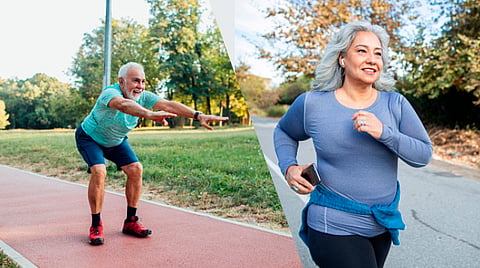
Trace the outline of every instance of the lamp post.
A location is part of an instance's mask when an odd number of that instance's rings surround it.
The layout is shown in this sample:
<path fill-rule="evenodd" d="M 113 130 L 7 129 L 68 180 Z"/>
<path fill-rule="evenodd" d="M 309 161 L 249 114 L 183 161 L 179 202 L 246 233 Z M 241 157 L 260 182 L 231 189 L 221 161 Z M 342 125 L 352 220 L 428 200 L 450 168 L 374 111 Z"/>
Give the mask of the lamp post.
<path fill-rule="evenodd" d="M 110 85 L 111 67 L 111 41 L 112 37 L 111 8 L 111 0 L 106 0 L 106 17 L 105 22 L 104 45 L 104 69 L 103 88 L 104 88 Z"/>
<path fill-rule="evenodd" d="M 195 87 L 196 83 L 195 78 L 201 71 L 201 65 L 198 59 L 192 63 L 192 87 L 194 91 L 193 94 L 194 105 L 194 109 L 197 110 L 197 95 L 195 91 L 196 90 Z M 199 123 L 194 121 L 193 123 L 195 128 L 199 128 Z"/>
<path fill-rule="evenodd" d="M 191 68 L 192 66 L 192 86 L 193 90 L 195 90 L 196 82 L 195 77 L 196 79 L 196 75 L 198 75 L 201 71 L 201 65 L 198 59 L 193 62 Z M 195 92 L 193 93 L 194 99 L 194 107 L 196 111 L 197 109 L 197 98 Z"/>

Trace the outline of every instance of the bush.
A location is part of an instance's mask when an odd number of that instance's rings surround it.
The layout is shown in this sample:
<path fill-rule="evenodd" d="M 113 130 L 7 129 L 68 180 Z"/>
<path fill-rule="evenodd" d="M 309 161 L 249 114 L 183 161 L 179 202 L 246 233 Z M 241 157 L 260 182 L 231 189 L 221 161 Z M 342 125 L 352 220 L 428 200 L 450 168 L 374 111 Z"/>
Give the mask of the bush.
<path fill-rule="evenodd" d="M 281 105 L 277 105 L 269 107 L 267 111 L 267 115 L 270 117 L 282 117 L 285 113 L 287 110 L 287 106 Z"/>

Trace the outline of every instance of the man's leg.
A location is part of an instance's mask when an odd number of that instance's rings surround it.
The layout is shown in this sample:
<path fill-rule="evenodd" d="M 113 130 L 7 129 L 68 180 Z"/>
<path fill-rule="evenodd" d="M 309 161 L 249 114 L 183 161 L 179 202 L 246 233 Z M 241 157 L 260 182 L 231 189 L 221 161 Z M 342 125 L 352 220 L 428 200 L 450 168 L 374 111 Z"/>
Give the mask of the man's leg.
<path fill-rule="evenodd" d="M 127 200 L 127 205 L 130 207 L 137 208 L 139 200 L 141 195 L 142 183 L 142 179 L 143 167 L 140 162 L 136 162 L 122 167 L 121 168 L 127 176 L 126 187 L 125 191 Z"/>
<path fill-rule="evenodd" d="M 106 171 L 106 166 L 103 164 L 98 164 L 91 167 L 90 166 L 91 176 L 88 189 L 88 198 L 90 206 L 91 212 L 93 214 L 97 214 L 101 212 L 103 205 L 104 197 L 104 193 L 105 185 L 104 187 L 107 172 Z"/>
<path fill-rule="evenodd" d="M 123 232 L 129 234 L 140 237 L 145 237 L 151 234 L 151 230 L 143 227 L 138 221 L 138 217 L 136 215 L 135 216 L 141 194 L 142 184 L 142 176 L 143 168 L 141 162 L 136 162 L 121 167 L 127 176 L 126 186 L 125 193 L 126 191 L 127 206 L 127 218 L 124 223 Z"/>
<path fill-rule="evenodd" d="M 90 230 L 89 243 L 93 245 L 102 245 L 104 242 L 103 230 L 103 226 L 101 221 L 100 214 L 103 206 L 104 194 L 104 184 L 106 176 L 106 168 L 104 164 L 98 164 L 90 167 L 91 174 L 91 178 L 89 183 L 88 192 L 88 197 L 91 211 L 92 215 L 92 224 Z"/>
<path fill-rule="evenodd" d="M 78 150 L 89 167 L 88 171 L 91 175 L 88 191 L 88 198 L 92 214 L 92 224 L 90 228 L 89 243 L 93 245 L 100 245 L 104 243 L 103 228 L 100 217 L 100 213 L 102 209 L 104 194 L 104 185 L 106 174 L 106 170 L 105 166 L 103 148 L 99 145 L 89 136 L 84 132 L 81 126 L 79 126 L 76 131 L 75 136 Z"/>

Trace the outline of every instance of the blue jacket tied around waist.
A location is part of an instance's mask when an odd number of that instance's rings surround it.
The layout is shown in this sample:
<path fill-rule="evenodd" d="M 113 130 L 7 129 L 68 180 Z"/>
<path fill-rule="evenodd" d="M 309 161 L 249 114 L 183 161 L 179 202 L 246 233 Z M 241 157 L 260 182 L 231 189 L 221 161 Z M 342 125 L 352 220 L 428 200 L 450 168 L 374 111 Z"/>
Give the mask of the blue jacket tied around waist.
<path fill-rule="evenodd" d="M 400 186 L 397 180 L 397 190 L 395 198 L 392 203 L 386 206 L 379 205 L 369 206 L 341 196 L 327 189 L 320 184 L 317 185 L 315 189 L 310 195 L 310 199 L 302 212 L 302 224 L 299 232 L 299 236 L 308 247 L 307 231 L 308 233 L 307 222 L 307 214 L 309 205 L 314 204 L 351 213 L 373 215 L 377 223 L 385 227 L 390 232 L 393 244 L 396 245 L 400 245 L 399 238 L 399 230 L 404 230 L 405 226 L 398 208 L 400 197 Z"/>

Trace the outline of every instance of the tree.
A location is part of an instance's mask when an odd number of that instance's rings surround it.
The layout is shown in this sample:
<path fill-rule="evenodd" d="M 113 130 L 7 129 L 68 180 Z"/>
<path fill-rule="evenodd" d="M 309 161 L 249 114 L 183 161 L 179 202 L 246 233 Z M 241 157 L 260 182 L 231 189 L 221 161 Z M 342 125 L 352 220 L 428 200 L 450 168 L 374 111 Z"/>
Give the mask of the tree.
<path fill-rule="evenodd" d="M 0 100 L 0 129 L 4 129 L 8 126 L 10 125 L 9 120 L 8 122 L 9 116 L 6 112 L 5 108 L 5 102 L 2 100 Z"/>
<path fill-rule="evenodd" d="M 263 36 L 274 47 L 284 46 L 288 48 L 275 51 L 259 47 L 260 57 L 272 60 L 277 68 L 291 79 L 296 76 L 302 74 L 312 77 L 315 68 L 315 64 L 321 57 L 321 51 L 325 48 L 327 41 L 335 30 L 346 23 L 356 20 L 367 20 L 385 28 L 391 37 L 391 46 L 394 51 L 400 51 L 403 47 L 400 38 L 400 29 L 403 24 L 404 17 L 409 11 L 414 5 L 416 1 L 396 0 L 371 0 L 367 1 L 353 0 L 344 0 L 340 1 L 326 0 L 307 1 L 287 0 L 290 5 L 270 8 L 265 11 L 266 17 L 278 24 L 273 31 Z"/>
<path fill-rule="evenodd" d="M 430 42 L 425 41 L 422 30 L 417 37 L 415 44 L 406 50 L 405 57 L 405 67 L 407 75 L 401 81 L 399 87 L 405 94 L 409 94 L 417 98 L 427 97 L 431 100 L 429 104 L 426 100 L 421 101 L 426 113 L 439 114 L 431 120 L 435 122 L 452 126 L 458 125 L 462 126 L 470 124 L 480 124 L 480 56 L 478 52 L 480 45 L 480 8 L 476 0 L 466 0 L 455 4 L 444 5 L 444 12 L 449 18 L 443 26 L 440 36 Z M 441 110 L 445 115 L 439 115 Z M 436 104 L 432 108 L 431 104 Z"/>
<path fill-rule="evenodd" d="M 66 127 L 69 125 L 75 125 L 83 115 L 78 113 L 78 108 L 81 104 L 77 91 L 71 88 L 68 84 L 60 82 L 58 79 L 50 77 L 44 74 L 36 74 L 31 78 L 24 80 L 7 80 L 0 89 L 0 99 L 4 99 L 7 113 L 10 115 L 10 128 L 45 129 L 59 127 Z M 59 103 L 63 104 L 60 107 Z M 68 96 L 68 98 L 61 97 Z"/>
<path fill-rule="evenodd" d="M 151 7 L 151 13 L 153 17 L 150 21 L 150 29 L 149 40 L 152 44 L 159 52 L 159 69 L 164 70 L 168 75 L 166 86 L 167 91 L 166 95 L 168 99 L 173 99 L 175 94 L 181 94 L 191 96 L 194 103 L 194 107 L 197 108 L 197 102 L 200 96 L 197 89 L 198 84 L 194 81 L 199 72 L 196 67 L 199 62 L 199 46 L 198 41 L 200 37 L 197 28 L 199 21 L 198 2 L 194 0 L 147 0 Z"/>
<path fill-rule="evenodd" d="M 468 0 L 456 6 L 456 10 L 450 10 L 450 21 L 444 25 L 442 35 L 438 38 L 433 40 L 431 44 L 425 44 L 422 34 L 418 36 L 416 45 L 407 50 L 405 59 L 410 75 L 409 79 L 413 82 L 411 91 L 414 91 L 417 96 L 426 95 L 434 98 L 446 93 L 450 90 L 466 91 L 471 93 L 478 98 L 480 98 L 480 56 L 477 52 L 480 47 L 480 34 L 478 30 L 480 26 L 480 9 L 474 0 Z"/>
<path fill-rule="evenodd" d="M 159 71 L 158 62 L 155 58 L 155 52 L 153 47 L 151 47 L 151 42 L 147 42 L 149 37 L 147 29 L 143 26 L 130 20 L 112 20 L 112 43 L 111 82 L 116 83 L 119 68 L 126 63 L 132 61 L 142 64 L 145 70 L 145 74 L 147 78 L 146 87 L 147 90 L 153 91 L 157 88 L 158 82 L 162 77 L 163 72 Z M 90 32 L 84 35 L 83 42 L 74 60 L 73 65 L 70 71 L 73 76 L 77 78 L 76 83 L 83 98 L 89 102 L 91 107 L 102 90 L 103 76 L 103 58 L 104 26 L 102 25 Z"/>
<path fill-rule="evenodd" d="M 165 92 L 168 99 L 175 99 L 188 104 L 192 104 L 195 110 L 201 109 L 208 114 L 221 113 L 232 118 L 234 110 L 242 114 L 246 113 L 246 107 L 241 111 L 232 107 L 233 103 L 242 103 L 240 90 L 235 78 L 235 73 L 229 60 L 227 52 L 218 27 L 214 24 L 202 25 L 205 30 L 200 30 L 200 19 L 205 24 L 206 11 L 199 8 L 198 0 L 149 0 L 153 17 L 150 22 L 150 40 L 158 47 L 160 68 L 168 73 L 165 85 Z"/>
<path fill-rule="evenodd" d="M 250 66 L 246 65 L 245 63 L 241 63 L 236 69 L 236 73 L 237 79 L 241 89 L 243 95 L 247 101 L 247 105 L 249 112 L 253 114 L 257 114 L 261 113 L 260 106 L 262 106 L 262 95 L 266 90 L 265 79 L 255 75 L 249 73 Z"/>
<path fill-rule="evenodd" d="M 220 106 L 225 108 L 228 114 L 231 109 L 230 104 L 231 98 L 236 98 L 241 95 L 240 89 L 235 78 L 235 74 L 219 29 L 215 24 L 208 28 L 206 33 L 201 35 L 200 40 L 200 47 L 199 54 L 201 57 L 199 58 L 202 70 L 199 82 L 201 86 L 200 90 L 200 94 L 205 97 L 205 103 L 207 107 L 207 113 L 211 114 L 212 105 L 211 104 L 212 100 L 216 100 L 220 102 Z"/>
<path fill-rule="evenodd" d="M 286 81 L 280 85 L 278 89 L 279 98 L 278 103 L 280 104 L 284 104 L 291 105 L 295 99 L 301 94 L 309 90 L 312 79 L 307 76 L 303 75 L 292 81 Z"/>

